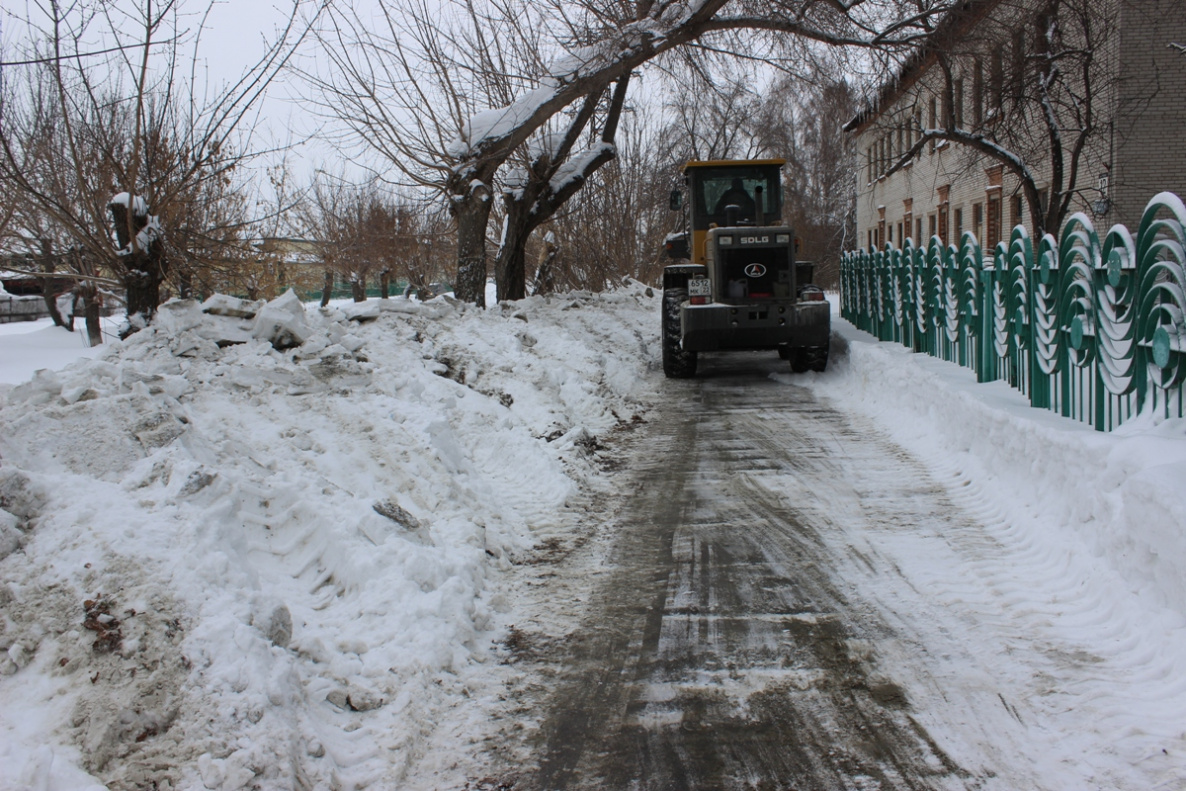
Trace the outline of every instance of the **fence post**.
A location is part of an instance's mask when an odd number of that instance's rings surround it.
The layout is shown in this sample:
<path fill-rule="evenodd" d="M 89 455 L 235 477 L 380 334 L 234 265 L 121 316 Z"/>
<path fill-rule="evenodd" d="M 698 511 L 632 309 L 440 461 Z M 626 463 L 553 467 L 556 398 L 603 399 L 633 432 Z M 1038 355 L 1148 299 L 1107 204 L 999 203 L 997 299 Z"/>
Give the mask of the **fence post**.
<path fill-rule="evenodd" d="M 998 358 L 996 352 L 995 336 L 996 332 L 995 323 L 996 316 L 995 303 L 995 276 L 996 272 L 995 257 L 987 261 L 981 256 L 978 278 L 980 286 L 977 302 L 980 315 L 979 363 L 977 367 L 977 381 L 983 383 L 996 380 L 997 376 Z"/>

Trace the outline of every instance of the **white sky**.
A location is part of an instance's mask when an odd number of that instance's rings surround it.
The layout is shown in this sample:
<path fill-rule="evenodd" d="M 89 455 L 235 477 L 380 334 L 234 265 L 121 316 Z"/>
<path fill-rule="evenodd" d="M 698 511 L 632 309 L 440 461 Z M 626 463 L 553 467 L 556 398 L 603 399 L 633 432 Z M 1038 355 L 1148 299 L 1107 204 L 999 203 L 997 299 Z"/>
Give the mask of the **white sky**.
<path fill-rule="evenodd" d="M 233 83 L 263 55 L 269 42 L 276 39 L 286 22 L 291 6 L 287 0 L 214 0 L 181 0 L 182 22 L 186 39 L 192 43 L 208 5 L 210 10 L 202 30 L 197 53 L 197 83 L 206 83 L 210 94 Z M 300 99 L 301 86 L 291 76 L 281 75 L 273 84 L 263 102 L 257 107 L 260 135 L 255 142 L 256 147 L 265 148 L 301 141 L 313 133 L 321 122 Z M 0 39 L 4 61 L 21 60 L 49 23 L 46 0 L 6 0 L 0 11 Z M 88 46 L 96 50 L 111 45 L 112 37 L 106 20 L 92 22 Z M 334 154 L 315 146 L 297 154 L 307 160 L 308 170 L 318 167 L 323 159 Z M 137 35 L 132 18 L 119 28 L 128 43 L 133 43 Z M 116 7 L 135 8 L 139 3 L 128 0 L 117 0 Z M 313 51 L 307 39 L 301 51 Z M 315 4 L 302 0 L 310 12 Z M 189 64 L 184 62 L 181 71 L 187 71 Z"/>

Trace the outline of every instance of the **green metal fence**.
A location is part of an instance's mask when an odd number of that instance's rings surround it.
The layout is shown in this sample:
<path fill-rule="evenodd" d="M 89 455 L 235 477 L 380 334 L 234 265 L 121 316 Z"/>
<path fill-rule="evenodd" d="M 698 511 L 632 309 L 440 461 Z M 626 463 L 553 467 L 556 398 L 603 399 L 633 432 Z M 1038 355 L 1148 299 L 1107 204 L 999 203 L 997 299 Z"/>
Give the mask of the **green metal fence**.
<path fill-rule="evenodd" d="M 1067 221 L 1058 239 L 1048 233 L 1035 244 L 1022 226 L 1015 227 L 1010 238 L 985 255 L 973 234 L 964 232 L 959 244 L 946 246 L 935 236 L 923 250 L 908 238 L 901 248 L 848 252 L 841 262 L 841 315 L 858 327 L 880 338 L 974 369 L 980 382 L 1003 380 L 1027 395 L 1031 404 L 1109 430 L 1144 409 L 1172 417 L 1186 417 L 1186 207 L 1177 195 L 1162 192 L 1148 204 L 1135 237 L 1122 225 L 1113 226 L 1101 240 L 1088 216 L 1076 214 Z"/>

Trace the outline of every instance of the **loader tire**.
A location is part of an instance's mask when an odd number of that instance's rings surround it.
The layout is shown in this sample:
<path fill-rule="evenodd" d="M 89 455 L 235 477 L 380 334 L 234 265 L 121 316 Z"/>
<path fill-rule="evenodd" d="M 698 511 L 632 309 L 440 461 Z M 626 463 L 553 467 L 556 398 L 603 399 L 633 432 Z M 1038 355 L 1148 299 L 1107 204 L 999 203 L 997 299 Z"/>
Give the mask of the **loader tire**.
<path fill-rule="evenodd" d="M 662 352 L 664 373 L 669 378 L 690 378 L 695 376 L 697 365 L 697 352 L 687 351 L 682 348 L 682 336 L 680 314 L 680 306 L 687 298 L 687 289 L 681 288 L 664 289 L 662 308 Z"/>
<path fill-rule="evenodd" d="M 828 346 L 823 346 L 796 348 L 790 357 L 790 365 L 793 373 L 803 373 L 808 371 L 821 372 L 825 371 L 828 359 Z"/>

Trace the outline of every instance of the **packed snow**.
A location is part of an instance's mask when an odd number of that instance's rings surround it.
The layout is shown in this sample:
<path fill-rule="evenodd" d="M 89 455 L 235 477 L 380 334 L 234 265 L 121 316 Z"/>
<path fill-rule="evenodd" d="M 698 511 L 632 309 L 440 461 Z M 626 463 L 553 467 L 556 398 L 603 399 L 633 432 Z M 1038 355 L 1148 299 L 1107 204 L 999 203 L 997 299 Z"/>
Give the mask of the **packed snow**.
<path fill-rule="evenodd" d="M 500 671 L 500 642 L 518 615 L 515 582 L 543 537 L 574 526 L 569 509 L 615 474 L 598 457 L 617 429 L 640 422 L 660 394 L 658 296 L 639 283 L 601 294 L 577 293 L 479 309 L 443 297 L 424 304 L 399 298 L 315 309 L 286 296 L 262 306 L 228 298 L 166 304 L 152 327 L 99 349 L 82 349 L 77 334 L 50 327 L 0 336 L 0 434 L 0 788 L 47 790 L 143 787 L 190 789 L 419 787 L 414 774 L 429 750 L 468 754 L 469 744 L 442 739 L 437 726 Z M 1081 649 L 1083 672 L 1069 689 L 1002 665 L 1000 682 L 1024 696 L 1034 746 L 1023 750 L 1043 788 L 1077 787 L 1086 775 L 1142 787 L 1186 784 L 1186 590 L 1178 571 L 1186 560 L 1186 421 L 1143 416 L 1108 435 L 1034 409 L 1004 384 L 976 385 L 972 373 L 873 339 L 834 318 L 848 348 L 824 374 L 784 377 L 895 439 L 950 487 L 953 500 L 983 527 L 983 535 L 901 545 L 903 572 L 955 613 L 968 631 L 941 636 L 974 651 L 1032 650 L 1040 635 Z M 1007 611 L 968 600 L 967 573 L 1003 594 Z M 952 753 L 981 726 L 972 723 L 953 733 L 930 727 Z M 925 723 L 927 695 L 911 689 Z"/>
<path fill-rule="evenodd" d="M 999 775 L 993 788 L 1106 789 L 1186 788 L 1186 583 L 1181 572 L 1186 552 L 1186 420 L 1143 414 L 1108 434 L 1028 405 L 1026 398 L 1003 382 L 977 384 L 974 372 L 873 338 L 840 320 L 848 358 L 806 383 L 819 396 L 894 441 L 923 463 L 966 517 L 958 529 L 938 536 L 923 525 L 901 525 L 868 540 L 927 605 L 905 613 L 890 581 L 872 583 L 884 607 L 913 637 L 880 663 L 889 668 L 926 667 L 925 677 L 900 679 L 920 720 L 962 767 L 982 764 L 986 750 Z M 900 496 L 908 497 L 916 481 L 902 480 Z"/>

